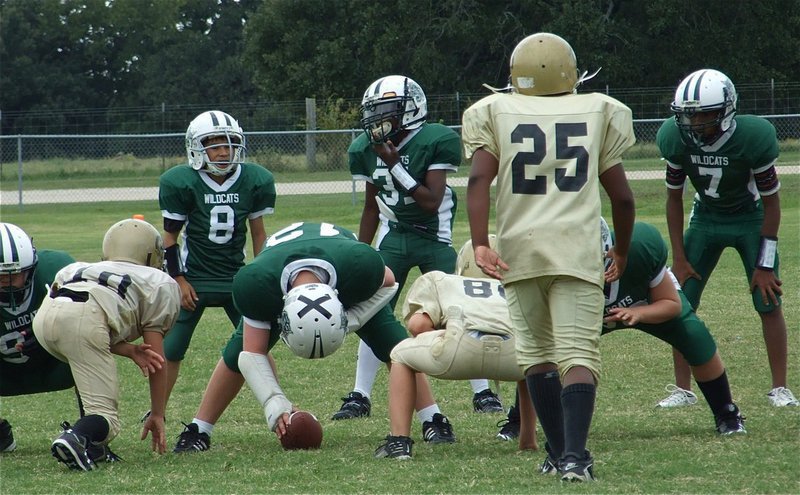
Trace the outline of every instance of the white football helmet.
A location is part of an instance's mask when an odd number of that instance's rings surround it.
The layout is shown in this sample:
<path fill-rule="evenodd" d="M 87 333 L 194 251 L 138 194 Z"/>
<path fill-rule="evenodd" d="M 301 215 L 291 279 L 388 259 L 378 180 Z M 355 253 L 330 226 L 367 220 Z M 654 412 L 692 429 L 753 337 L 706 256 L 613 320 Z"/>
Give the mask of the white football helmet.
<path fill-rule="evenodd" d="M 234 172 L 237 166 L 245 161 L 246 155 L 245 137 L 242 129 L 236 120 L 227 113 L 216 111 L 207 111 L 199 115 L 189 124 L 186 135 L 186 147 L 189 163 L 194 170 L 206 169 L 211 175 L 224 176 Z M 207 149 L 225 147 L 229 148 L 228 161 L 211 161 L 207 153 Z M 211 137 L 224 137 L 226 141 L 208 146 L 204 142 Z"/>
<path fill-rule="evenodd" d="M 600 218 L 601 234 L 601 250 L 604 262 L 604 267 L 606 271 L 613 261 L 612 259 L 606 257 L 607 254 L 613 246 L 613 243 L 611 233 L 609 226 L 603 217 Z"/>
<path fill-rule="evenodd" d="M 362 114 L 361 125 L 371 143 L 377 144 L 383 143 L 402 130 L 410 130 L 420 127 L 425 121 L 427 117 L 427 100 L 425 94 L 420 85 L 410 78 L 398 75 L 389 75 L 381 78 L 373 82 L 364 93 L 361 104 L 361 110 Z"/>
<path fill-rule="evenodd" d="M 475 261 L 474 252 L 471 239 L 470 239 L 461 247 L 458 253 L 455 274 L 461 276 L 469 278 L 489 278 L 477 265 Z M 496 250 L 496 234 L 489 234 L 490 247 Z"/>
<path fill-rule="evenodd" d="M 38 262 L 38 255 L 31 239 L 20 227 L 10 223 L 0 223 L 0 275 L 12 275 L 24 273 L 24 281 L 21 287 L 10 284 L 0 286 L 0 307 L 14 310 L 23 304 L 32 294 L 35 270 Z"/>
<path fill-rule="evenodd" d="M 346 312 L 335 290 L 326 284 L 304 284 L 293 288 L 285 296 L 283 312 L 279 320 L 281 338 L 296 356 L 310 359 L 322 358 L 332 354 L 341 346 L 348 330 Z"/>
<path fill-rule="evenodd" d="M 701 69 L 687 76 L 677 87 L 671 109 L 675 114 L 676 123 L 683 135 L 699 146 L 712 144 L 731 127 L 736 112 L 737 94 L 733 83 L 726 75 L 719 71 L 711 69 Z M 717 117 L 702 123 L 692 124 L 692 118 L 696 113 L 718 111 Z M 708 133 L 708 129 L 716 129 L 715 133 Z"/>
<path fill-rule="evenodd" d="M 162 237 L 156 228 L 146 221 L 131 218 L 120 221 L 110 227 L 104 236 L 102 249 L 104 261 L 125 261 L 162 270 L 164 262 L 164 249 Z"/>

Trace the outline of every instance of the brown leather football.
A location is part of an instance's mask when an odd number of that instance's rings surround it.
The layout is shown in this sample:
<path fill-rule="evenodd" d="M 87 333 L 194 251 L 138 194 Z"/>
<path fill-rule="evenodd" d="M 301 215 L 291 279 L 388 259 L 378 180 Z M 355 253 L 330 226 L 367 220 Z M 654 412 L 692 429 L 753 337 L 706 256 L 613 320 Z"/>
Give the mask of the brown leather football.
<path fill-rule="evenodd" d="M 284 449 L 288 450 L 305 449 L 316 449 L 320 448 L 323 436 L 322 426 L 316 417 L 312 414 L 306 411 L 294 411 L 290 416 L 286 434 L 281 437 L 280 441 Z"/>

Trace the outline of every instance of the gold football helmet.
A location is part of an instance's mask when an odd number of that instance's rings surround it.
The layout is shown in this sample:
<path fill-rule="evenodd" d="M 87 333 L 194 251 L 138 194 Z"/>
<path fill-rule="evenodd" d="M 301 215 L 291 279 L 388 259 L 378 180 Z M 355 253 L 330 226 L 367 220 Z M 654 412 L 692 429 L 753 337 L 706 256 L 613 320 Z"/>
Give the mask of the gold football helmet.
<path fill-rule="evenodd" d="M 456 270 L 455 274 L 465 277 L 472 278 L 489 278 L 476 264 L 471 240 L 467 240 L 458 252 Z M 489 234 L 490 248 L 495 249 L 496 247 L 496 234 Z"/>
<path fill-rule="evenodd" d="M 559 36 L 549 33 L 536 33 L 525 38 L 517 44 L 510 57 L 511 84 L 519 94 L 533 96 L 541 96 L 575 92 L 579 82 L 579 77 L 575 53 L 569 43 Z"/>
<path fill-rule="evenodd" d="M 164 253 L 163 241 L 159 232 L 149 222 L 132 218 L 123 220 L 111 226 L 104 236 L 102 248 L 104 261 L 125 261 L 159 269 L 163 269 Z"/>

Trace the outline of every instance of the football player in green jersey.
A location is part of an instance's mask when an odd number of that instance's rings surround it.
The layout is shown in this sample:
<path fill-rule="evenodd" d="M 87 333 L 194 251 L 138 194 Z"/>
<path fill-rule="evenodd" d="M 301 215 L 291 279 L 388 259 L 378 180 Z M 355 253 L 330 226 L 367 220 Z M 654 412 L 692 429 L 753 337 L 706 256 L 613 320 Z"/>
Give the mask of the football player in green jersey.
<path fill-rule="evenodd" d="M 381 77 L 369 85 L 362 98 L 362 126 L 365 132 L 357 137 L 349 147 L 350 170 L 354 179 L 366 181 L 365 201 L 359 228 L 359 240 L 371 244 L 376 237 L 375 246 L 393 272 L 402 290 L 409 273 L 416 266 L 423 273 L 435 270 L 454 273 L 456 254 L 452 247 L 452 228 L 457 202 L 455 193 L 446 181 L 446 173 L 455 172 L 461 161 L 460 138 L 456 132 L 444 125 L 427 122 L 427 101 L 423 89 L 411 78 L 399 75 Z M 341 409 L 332 416 L 336 420 L 369 416 L 371 408 L 370 393 L 381 363 L 362 342 L 359 346 L 354 390 L 343 399 Z M 487 380 L 472 380 L 476 411 L 501 412 L 502 407 L 496 395 L 489 389 Z M 391 306 L 396 307 L 397 295 Z"/>
<path fill-rule="evenodd" d="M 267 239 L 262 216 L 273 213 L 276 197 L 273 175 L 262 166 L 246 162 L 246 145 L 244 133 L 236 120 L 226 113 L 214 110 L 201 113 L 189 124 L 186 135 L 187 164 L 171 168 L 160 177 L 159 202 L 164 222 L 164 237 L 167 271 L 180 284 L 182 310 L 175 326 L 166 336 L 164 344 L 168 376 L 168 398 L 177 380 L 181 363 L 189 346 L 194 330 L 207 307 L 222 307 L 234 327 L 239 323 L 240 315 L 233 304 L 231 286 L 234 274 L 244 265 L 246 237 L 249 229 L 255 257 Z M 232 400 L 244 382 L 242 375 L 228 368 L 221 359 L 212 374 L 221 376 L 214 383 L 225 383 L 220 389 Z M 176 452 L 196 451 L 197 434 L 187 428 L 176 446 Z M 209 422 L 198 419 L 201 431 L 210 435 L 215 419 Z M 212 393 L 224 403 L 228 398 Z"/>
<path fill-rule="evenodd" d="M 47 285 L 52 284 L 58 270 L 75 261 L 66 252 L 51 250 L 36 250 L 30 237 L 18 226 L 8 223 L 0 223 L 0 314 L 3 326 L 0 336 L 0 396 L 5 397 L 63 390 L 73 387 L 74 383 L 69 366 L 51 355 L 40 346 L 32 330 L 33 319 L 47 293 Z M 5 419 L 0 419 L 0 452 L 10 452 L 17 448 L 10 423 Z"/>
<path fill-rule="evenodd" d="M 622 154 L 635 142 L 630 109 L 618 101 L 600 93 L 576 94 L 576 87 L 587 78 L 578 74 L 575 54 L 567 41 L 551 33 L 537 33 L 519 41 L 510 58 L 511 85 L 506 92 L 497 92 L 468 107 L 463 116 L 462 139 L 467 157 L 473 160 L 467 191 L 467 207 L 476 263 L 487 275 L 503 280 L 515 333 L 518 364 L 523 368 L 537 415 L 550 447 L 559 460 L 562 481 L 593 481 L 593 460 L 586 448 L 600 372 L 599 342 L 602 323 L 603 280 L 615 280 L 624 271 L 635 213 L 633 198 L 622 165 Z M 599 243 L 600 184 L 608 194 L 618 238 L 612 265 L 604 272 L 600 252 L 590 249 Z M 496 227 L 498 250 L 491 249 L 488 238 L 491 186 L 496 177 Z"/>
<path fill-rule="evenodd" d="M 692 373 L 714 416 L 717 432 L 722 435 L 746 433 L 739 409 L 733 401 L 726 372 L 713 338 L 704 322 L 698 318 L 671 271 L 666 265 L 668 251 L 667 246 L 657 229 L 651 225 L 637 222 L 634 226 L 626 270 L 619 279 L 605 285 L 605 313 L 603 334 L 622 328 L 637 328 L 671 345 L 686 358 L 691 367 Z M 603 220 L 603 251 L 607 252 L 613 245 L 612 236 Z"/>
<path fill-rule="evenodd" d="M 372 350 L 381 361 L 389 363 L 391 350 L 407 336 L 405 329 L 395 317 L 389 302 L 398 289 L 394 276 L 381 257 L 370 245 L 359 241 L 352 232 L 332 224 L 298 222 L 278 231 L 270 237 L 261 253 L 235 275 L 233 286 L 234 300 L 243 317 L 241 325 L 242 335 L 241 352 L 234 353 L 239 367 L 264 410 L 268 426 L 279 438 L 286 433 L 286 425 L 293 406 L 283 393 L 266 358 L 267 353 L 281 337 L 296 354 L 306 357 L 323 357 L 338 348 L 345 332 L 355 332 Z M 455 440 L 451 427 L 434 402 L 426 376 L 417 373 L 417 401 L 420 411 L 429 411 L 432 419 L 423 423 L 423 436 L 431 443 L 448 443 Z"/>
<path fill-rule="evenodd" d="M 750 287 L 753 304 L 760 318 L 772 379 L 772 390 L 766 395 L 773 406 L 800 406 L 799 402 L 787 387 L 787 329 L 781 306 L 781 287 L 777 241 L 781 212 L 778 192 L 780 184 L 775 167 L 778 151 L 776 131 L 766 119 L 750 115 L 736 115 L 737 94 L 734 85 L 726 75 L 714 69 L 701 69 L 687 76 L 677 87 L 671 109 L 676 114 L 661 125 L 656 140 L 660 151 L 667 163 L 666 182 L 668 189 L 666 215 L 673 256 L 672 268 L 692 306 L 697 309 L 704 289 L 724 249 L 733 246 L 741 258 Z M 688 405 L 697 400 L 690 390 L 689 367 L 678 351 L 673 352 L 677 388 L 659 404 L 664 407 Z M 684 231 L 683 190 L 687 177 L 696 191 L 688 228 Z"/>

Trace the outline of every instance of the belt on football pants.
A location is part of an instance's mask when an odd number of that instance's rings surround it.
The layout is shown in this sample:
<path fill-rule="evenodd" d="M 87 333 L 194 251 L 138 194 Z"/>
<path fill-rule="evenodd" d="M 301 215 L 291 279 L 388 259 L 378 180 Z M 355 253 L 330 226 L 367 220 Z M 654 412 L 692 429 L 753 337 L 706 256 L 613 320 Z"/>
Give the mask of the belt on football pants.
<path fill-rule="evenodd" d="M 391 230 L 393 230 L 399 233 L 412 233 L 429 240 L 437 241 L 439 240 L 437 235 L 429 232 L 427 226 L 415 224 L 410 224 L 402 222 L 389 221 L 388 224 Z"/>
<path fill-rule="evenodd" d="M 73 291 L 66 288 L 62 287 L 52 291 L 51 289 L 50 298 L 64 297 L 68 298 L 75 302 L 87 302 L 89 298 L 89 292 L 83 292 Z"/>

